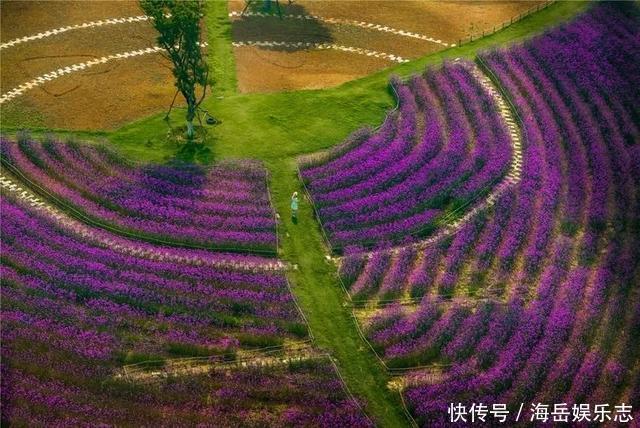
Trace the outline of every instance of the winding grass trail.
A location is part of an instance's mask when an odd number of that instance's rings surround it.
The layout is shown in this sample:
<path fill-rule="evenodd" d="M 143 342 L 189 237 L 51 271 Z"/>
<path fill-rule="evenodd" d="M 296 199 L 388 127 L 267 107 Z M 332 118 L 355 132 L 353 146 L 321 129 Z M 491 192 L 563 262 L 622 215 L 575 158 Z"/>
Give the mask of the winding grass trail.
<path fill-rule="evenodd" d="M 301 185 L 296 175 L 295 158 L 265 160 L 271 173 L 271 185 L 273 201 L 277 211 L 281 217 L 281 258 L 293 264 L 297 264 L 298 268 L 289 272 L 293 289 L 306 316 L 315 339 L 316 347 L 331 353 L 335 360 L 352 393 L 365 400 L 365 410 L 379 426 L 390 427 L 410 426 L 410 423 L 401 406 L 399 395 L 387 389 L 388 376 L 382 366 L 358 335 L 350 309 L 346 304 L 346 297 L 338 282 L 335 265 L 324 257 L 328 253 L 324 244 L 319 227 L 313 216 L 313 211 L 308 201 L 301 199 L 298 223 L 293 225 L 290 215 L 289 199 L 294 190 L 302 194 Z"/>

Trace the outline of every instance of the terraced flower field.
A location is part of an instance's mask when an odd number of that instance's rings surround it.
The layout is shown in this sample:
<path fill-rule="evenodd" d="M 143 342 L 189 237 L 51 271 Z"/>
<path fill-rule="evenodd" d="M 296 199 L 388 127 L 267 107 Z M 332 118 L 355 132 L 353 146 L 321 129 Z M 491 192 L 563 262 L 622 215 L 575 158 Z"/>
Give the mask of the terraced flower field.
<path fill-rule="evenodd" d="M 436 229 L 438 221 L 460 211 L 472 201 L 487 194 L 506 173 L 513 155 L 511 138 L 494 100 L 472 73 L 472 64 L 446 64 L 441 70 L 428 70 L 424 76 L 414 76 L 405 84 L 396 79 L 391 83 L 399 99 L 399 111 L 389 116 L 376 133 L 364 128 L 327 154 L 303 159 L 301 176 L 306 181 L 333 250 L 356 246 L 368 248 L 418 240 Z"/>
<path fill-rule="evenodd" d="M 640 245 L 637 228 L 639 208 L 637 149 L 639 140 L 637 109 L 632 95 L 640 84 L 634 71 L 640 63 L 636 21 L 603 4 L 571 23 L 521 45 L 482 54 L 479 63 L 507 91 L 522 119 L 524 144 L 522 180 L 491 208 L 452 236 L 417 251 L 411 247 L 369 254 L 352 254 L 345 258 L 340 271 L 353 296 L 375 299 L 414 298 L 415 304 L 394 303 L 362 318 L 364 333 L 389 368 L 449 365 L 435 382 L 420 384 L 419 372 L 404 393 L 409 407 L 424 425 L 445 421 L 449 402 L 506 403 L 512 407 L 522 402 L 564 403 L 638 402 L 638 383 L 622 373 L 637 373 L 638 337 L 640 314 L 637 249 Z"/>
<path fill-rule="evenodd" d="M 54 319 L 56 314 L 68 314 L 63 323 L 78 328 L 86 324 L 88 338 L 98 329 L 102 339 L 96 345 L 99 354 L 105 357 L 118 349 L 125 354 L 162 355 L 180 352 L 181 347 L 201 347 L 203 352 L 218 353 L 234 352 L 244 346 L 280 344 L 283 336 L 306 337 L 306 328 L 292 298 L 282 271 L 260 270 L 260 259 L 245 261 L 245 269 L 220 267 L 151 259 L 122 253 L 95 243 L 87 243 L 72 231 L 61 229 L 49 218 L 31 211 L 18 201 L 3 196 L 2 220 L 3 224 L 3 284 L 13 285 L 3 290 L 3 310 L 15 309 L 17 318 L 26 317 L 25 328 L 47 311 Z M 44 316 L 42 334 L 47 335 L 49 321 L 58 324 Z M 164 258 L 171 259 L 171 249 L 165 249 L 169 254 Z M 84 349 L 92 348 L 88 341 Z"/>
<path fill-rule="evenodd" d="M 305 343 L 308 339 L 308 327 L 292 296 L 282 269 L 273 270 L 269 259 L 223 254 L 206 258 L 194 251 L 147 247 L 146 253 L 128 254 L 123 243 L 115 247 L 87 242 L 85 234 L 68 228 L 21 198 L 24 193 L 5 191 L 2 197 L 2 262 L 0 266 L 3 335 L 2 360 L 3 420 L 26 425 L 151 423 L 206 423 L 214 418 L 220 426 L 233 426 L 240 423 L 330 426 L 334 424 L 364 427 L 371 424 L 345 387 L 329 359 L 302 355 L 295 362 L 248 368 L 229 366 L 238 358 L 246 358 L 266 347 L 276 351 L 286 343 Z M 123 364 L 143 363 L 147 370 L 156 370 L 182 359 L 206 370 L 189 372 L 170 383 L 152 381 L 132 389 L 130 383 L 112 375 Z M 271 396 L 267 406 L 264 394 Z"/>
<path fill-rule="evenodd" d="M 298 365 L 218 371 L 205 375 L 186 376 L 168 383 L 138 385 L 132 390 L 129 385 L 107 380 L 102 386 L 95 381 L 104 379 L 105 373 L 94 364 L 74 361 L 72 367 L 60 365 L 56 379 L 46 380 L 28 373 L 28 369 L 17 368 L 10 371 L 3 371 L 3 389 L 10 392 L 14 398 L 11 402 L 3 403 L 3 416 L 20 425 L 60 425 L 130 424 L 209 425 L 214 420 L 216 426 L 227 427 L 251 424 L 257 426 L 332 426 L 371 427 L 371 421 L 362 415 L 360 408 L 346 393 L 331 364 L 322 360 L 311 360 Z M 47 363 L 57 355 L 49 354 L 23 361 L 22 366 Z"/>
<path fill-rule="evenodd" d="M 274 253 L 276 246 L 276 221 L 267 190 L 267 173 L 259 162 L 235 161 L 220 163 L 208 170 L 189 164 L 136 166 L 131 164 L 114 152 L 102 146 L 86 146 L 53 142 L 42 145 L 32 141 L 13 142 L 3 139 L 0 143 L 4 165 L 29 180 L 52 196 L 63 201 L 73 209 L 95 220 L 139 237 L 207 248 Z"/>
<path fill-rule="evenodd" d="M 526 3 L 282 2 L 282 20 L 253 1 L 242 15 L 240 3 L 208 2 L 203 21 L 214 89 L 202 105 L 218 124 L 201 130 L 198 144 L 179 143 L 174 125 L 184 111 L 148 116 L 173 89 L 163 73 L 153 32 L 134 2 L 80 4 L 51 2 L 2 4 L 0 184 L 1 426 L 134 426 L 367 427 L 499 425 L 496 409 L 504 409 L 504 426 L 535 426 L 566 421 L 571 425 L 634 426 L 640 419 L 640 114 L 640 9 L 637 2 L 594 3 L 556 2 L 523 18 Z M 330 86 L 393 64 L 393 69 L 329 89 L 250 94 L 245 92 Z M 492 26 L 513 16 L 515 22 L 504 30 L 461 45 L 458 35 L 494 33 Z M 110 81 L 108 108 L 92 86 L 116 76 L 131 78 Z M 292 193 L 299 192 L 299 211 L 292 217 Z M 146 82 L 129 98 L 123 95 L 137 82 Z M 247 66 L 264 64 L 247 79 Z M 503 11 L 480 20 L 479 11 Z M 445 26 L 462 11 L 466 18 Z M 42 127 L 59 127 L 57 137 Z"/>

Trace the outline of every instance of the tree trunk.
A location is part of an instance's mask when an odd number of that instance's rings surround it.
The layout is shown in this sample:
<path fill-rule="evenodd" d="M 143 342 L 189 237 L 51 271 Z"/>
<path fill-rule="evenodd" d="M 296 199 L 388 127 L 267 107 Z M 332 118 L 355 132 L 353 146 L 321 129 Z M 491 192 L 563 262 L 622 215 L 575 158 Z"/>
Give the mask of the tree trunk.
<path fill-rule="evenodd" d="M 194 128 L 193 121 L 195 117 L 195 104 L 190 102 L 188 105 L 187 112 L 186 120 L 187 122 L 187 136 L 188 140 L 193 140 L 194 136 Z"/>
<path fill-rule="evenodd" d="M 193 121 L 191 120 L 187 120 L 187 136 L 188 140 L 193 140 L 194 134 L 194 128 Z"/>

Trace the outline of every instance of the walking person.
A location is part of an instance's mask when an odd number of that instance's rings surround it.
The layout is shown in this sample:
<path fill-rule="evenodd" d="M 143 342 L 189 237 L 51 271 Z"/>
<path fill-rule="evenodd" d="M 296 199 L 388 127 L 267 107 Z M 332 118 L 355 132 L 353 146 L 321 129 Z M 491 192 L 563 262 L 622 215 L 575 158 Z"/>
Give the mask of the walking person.
<path fill-rule="evenodd" d="M 292 223 L 297 224 L 298 207 L 299 203 L 298 198 L 298 193 L 297 191 L 292 194 L 291 199 L 291 209 Z"/>

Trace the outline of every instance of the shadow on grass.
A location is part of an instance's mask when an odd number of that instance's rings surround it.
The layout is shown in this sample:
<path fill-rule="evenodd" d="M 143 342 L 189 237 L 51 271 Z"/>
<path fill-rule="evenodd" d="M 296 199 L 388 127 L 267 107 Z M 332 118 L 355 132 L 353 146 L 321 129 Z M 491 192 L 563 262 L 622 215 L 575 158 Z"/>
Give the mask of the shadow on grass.
<path fill-rule="evenodd" d="M 211 131 L 211 125 L 205 119 L 210 116 L 207 113 L 194 122 L 194 127 L 195 135 L 191 140 L 187 138 L 187 130 L 186 125 L 182 120 L 176 121 L 172 118 L 166 119 L 167 130 L 165 142 L 165 147 L 174 147 L 169 151 L 172 153 L 165 157 L 165 164 L 199 164 L 208 165 L 214 163 L 215 159 L 214 149 L 217 139 Z"/>
<path fill-rule="evenodd" d="M 255 2 L 251 4 L 252 11 L 265 13 L 269 16 L 242 16 L 232 22 L 232 35 L 235 42 L 243 42 L 255 41 L 264 42 L 279 42 L 332 43 L 334 39 L 329 28 L 317 19 L 295 18 L 286 16 L 306 16 L 310 15 L 304 7 L 298 4 L 280 5 L 283 17 L 281 20 L 274 2 L 272 0 L 270 10 L 263 10 L 263 2 Z M 307 49 L 304 45 L 296 46 L 261 46 L 260 49 L 274 51 L 293 52 Z"/>
<path fill-rule="evenodd" d="M 202 142 L 190 141 L 180 145 L 178 149 L 168 163 L 204 164 L 205 165 L 212 164 L 215 159 L 214 153 L 209 144 Z"/>

